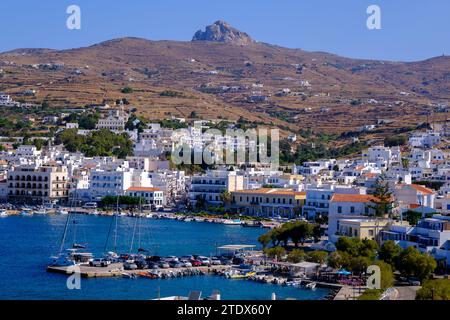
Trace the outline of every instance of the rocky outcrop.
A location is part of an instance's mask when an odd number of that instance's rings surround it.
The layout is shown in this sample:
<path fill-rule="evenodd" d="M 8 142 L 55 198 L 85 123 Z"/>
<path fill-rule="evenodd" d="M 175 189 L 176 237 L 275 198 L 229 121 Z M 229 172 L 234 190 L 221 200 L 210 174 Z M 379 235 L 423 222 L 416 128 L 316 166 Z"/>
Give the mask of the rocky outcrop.
<path fill-rule="evenodd" d="M 206 27 L 205 31 L 200 30 L 196 32 L 192 40 L 193 41 L 208 41 L 217 42 L 228 43 L 236 45 L 249 45 L 255 41 L 247 34 L 234 28 L 224 21 L 219 20 L 213 24 Z"/>

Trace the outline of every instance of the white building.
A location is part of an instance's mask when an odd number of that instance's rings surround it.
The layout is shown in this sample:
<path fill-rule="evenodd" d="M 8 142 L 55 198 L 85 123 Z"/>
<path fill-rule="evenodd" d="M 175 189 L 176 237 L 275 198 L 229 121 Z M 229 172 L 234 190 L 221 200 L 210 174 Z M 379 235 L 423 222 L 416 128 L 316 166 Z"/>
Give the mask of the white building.
<path fill-rule="evenodd" d="M 110 111 L 108 117 L 99 120 L 97 125 L 97 129 L 107 129 L 113 131 L 123 131 L 125 130 L 125 126 L 128 120 L 128 116 L 124 111 L 123 109 L 117 109 L 119 110 L 114 110 Z"/>
<path fill-rule="evenodd" d="M 371 195 L 361 194 L 341 194 L 335 193 L 330 201 L 328 228 L 328 234 L 330 241 L 336 242 L 338 238 L 337 232 L 340 230 L 339 221 L 341 219 L 345 219 L 366 218 L 373 213 L 373 209 L 370 207 L 374 205 L 373 201 L 377 199 Z"/>
<path fill-rule="evenodd" d="M 150 205 L 155 208 L 160 208 L 164 205 L 164 200 L 163 191 L 157 188 L 147 187 L 131 187 L 126 190 L 125 195 L 133 197 L 136 197 L 144 199 L 145 203 Z"/>
<path fill-rule="evenodd" d="M 411 136 L 409 140 L 409 144 L 411 147 L 422 148 L 431 148 L 436 145 L 440 144 L 441 140 L 440 133 L 432 131 L 429 131 L 425 133 L 421 132 L 415 133 Z"/>
<path fill-rule="evenodd" d="M 230 192 L 241 190 L 244 188 L 244 180 L 242 175 L 237 175 L 236 171 L 212 170 L 203 175 L 196 175 L 192 177 L 189 193 L 189 200 L 194 206 L 201 197 L 205 202 L 212 205 L 218 205 L 222 204 L 221 194 L 225 191 Z"/>

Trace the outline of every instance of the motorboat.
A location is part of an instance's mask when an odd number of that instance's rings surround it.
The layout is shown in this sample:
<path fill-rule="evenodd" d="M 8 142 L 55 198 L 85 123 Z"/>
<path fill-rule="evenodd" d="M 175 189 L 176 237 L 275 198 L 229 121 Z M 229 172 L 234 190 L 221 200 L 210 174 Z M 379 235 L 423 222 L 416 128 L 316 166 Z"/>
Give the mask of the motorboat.
<path fill-rule="evenodd" d="M 56 213 L 59 215 L 67 215 L 70 213 L 68 211 L 62 210 L 58 210 Z"/>
<path fill-rule="evenodd" d="M 3 218 L 8 216 L 7 212 L 5 211 L 7 210 L 0 210 L 0 218 Z"/>
<path fill-rule="evenodd" d="M 317 283 L 313 282 L 306 284 L 305 288 L 306 287 L 308 289 L 315 290 L 317 285 Z"/>
<path fill-rule="evenodd" d="M 27 208 L 23 208 L 21 212 L 20 213 L 21 216 L 31 216 L 33 215 L 33 211 L 31 209 Z"/>
<path fill-rule="evenodd" d="M 122 277 L 128 279 L 136 279 L 137 277 L 137 275 L 133 273 L 122 273 Z"/>
<path fill-rule="evenodd" d="M 222 223 L 226 225 L 241 225 L 241 223 L 242 223 L 240 219 L 233 219 L 235 220 L 228 219 L 224 219 Z"/>

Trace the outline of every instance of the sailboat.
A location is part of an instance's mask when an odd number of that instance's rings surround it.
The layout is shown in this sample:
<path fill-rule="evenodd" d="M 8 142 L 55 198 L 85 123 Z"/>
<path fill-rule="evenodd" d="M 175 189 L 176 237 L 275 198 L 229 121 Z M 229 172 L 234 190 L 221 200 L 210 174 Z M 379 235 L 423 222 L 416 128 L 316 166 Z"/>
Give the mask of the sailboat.
<path fill-rule="evenodd" d="M 86 248 L 85 244 L 81 245 L 76 243 L 76 220 L 74 220 L 74 237 L 73 242 L 71 248 L 65 249 L 66 242 L 69 225 L 71 220 L 71 216 L 74 215 L 72 209 L 67 215 L 63 233 L 61 240 L 60 247 L 58 255 L 51 257 L 49 266 L 54 267 L 63 267 L 77 265 L 81 264 L 86 263 L 93 259 L 93 254 L 86 252 L 80 252 L 77 250 Z M 71 210 L 73 206 L 73 202 L 72 201 Z"/>

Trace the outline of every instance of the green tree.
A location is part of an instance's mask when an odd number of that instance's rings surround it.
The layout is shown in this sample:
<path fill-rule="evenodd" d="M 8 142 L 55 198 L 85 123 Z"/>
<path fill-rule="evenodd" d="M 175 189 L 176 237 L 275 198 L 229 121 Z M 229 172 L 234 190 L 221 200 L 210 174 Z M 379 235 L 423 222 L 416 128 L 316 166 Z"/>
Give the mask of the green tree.
<path fill-rule="evenodd" d="M 426 279 L 433 273 L 437 266 L 435 259 L 426 253 L 422 254 L 419 250 L 413 247 L 408 247 L 399 254 L 397 261 L 397 270 L 399 270 L 401 274 L 407 277 L 413 277 L 417 278 L 422 281 Z"/>
<path fill-rule="evenodd" d="M 129 87 L 125 87 L 121 89 L 121 92 L 124 94 L 130 94 L 134 92 L 133 88 Z"/>
<path fill-rule="evenodd" d="M 289 253 L 286 260 L 292 263 L 297 263 L 301 262 L 305 260 L 306 256 L 305 252 L 303 250 L 295 249 Z"/>
<path fill-rule="evenodd" d="M 348 266 L 351 259 L 348 253 L 339 251 L 336 251 L 329 254 L 328 259 L 328 264 L 331 268 L 340 269 L 344 268 Z"/>
<path fill-rule="evenodd" d="M 286 252 L 285 248 L 278 246 L 276 247 L 270 248 L 266 248 L 264 251 L 264 252 L 268 258 L 273 259 L 281 260 L 286 254 Z"/>
<path fill-rule="evenodd" d="M 271 233 L 269 232 L 264 234 L 263 233 L 260 237 L 259 235 L 258 241 L 263 247 L 263 249 L 267 248 L 267 246 L 271 243 L 272 239 Z"/>
<path fill-rule="evenodd" d="M 360 275 L 366 272 L 369 265 L 371 265 L 372 261 L 369 258 L 361 256 L 354 256 L 356 257 L 352 257 L 350 263 L 350 270 L 357 274 L 361 274 Z"/>
<path fill-rule="evenodd" d="M 393 206 L 393 199 L 392 194 L 389 190 L 389 186 L 387 181 L 386 181 L 384 176 L 381 176 L 377 181 L 375 188 L 374 197 L 375 197 L 372 201 L 373 205 L 369 206 L 371 208 L 375 211 L 375 216 L 383 218 L 386 217 L 391 217 Z"/>
<path fill-rule="evenodd" d="M 231 193 L 226 190 L 225 190 L 220 194 L 220 198 L 223 203 L 225 206 L 229 206 L 230 205 L 232 201 L 232 197 Z"/>
<path fill-rule="evenodd" d="M 380 249 L 378 253 L 380 259 L 392 266 L 394 268 L 395 268 L 396 262 L 402 250 L 402 248 L 393 241 L 389 240 L 389 241 L 384 242 Z"/>
<path fill-rule="evenodd" d="M 304 244 L 305 240 L 313 236 L 314 229 L 313 225 L 305 221 L 299 221 L 297 222 L 289 223 L 285 224 L 285 229 L 284 229 L 287 234 L 287 235 L 292 241 L 295 245 L 297 248 L 299 243 Z"/>
<path fill-rule="evenodd" d="M 422 288 L 417 291 L 416 300 L 450 300 L 450 279 L 438 279 L 436 280 L 426 280 L 423 284 Z"/>
<path fill-rule="evenodd" d="M 393 270 L 390 264 L 387 263 L 379 260 L 374 262 L 374 265 L 376 265 L 380 267 L 381 277 L 381 289 L 385 290 L 393 286 L 394 282 L 394 277 Z"/>
<path fill-rule="evenodd" d="M 308 261 L 321 264 L 321 265 L 325 263 L 326 262 L 328 257 L 328 253 L 324 251 L 311 251 L 313 252 L 309 252 L 307 256 L 308 257 Z"/>
<path fill-rule="evenodd" d="M 416 226 L 419 222 L 422 217 L 422 213 L 411 210 L 409 210 L 403 214 L 406 216 L 406 219 L 411 226 Z"/>

